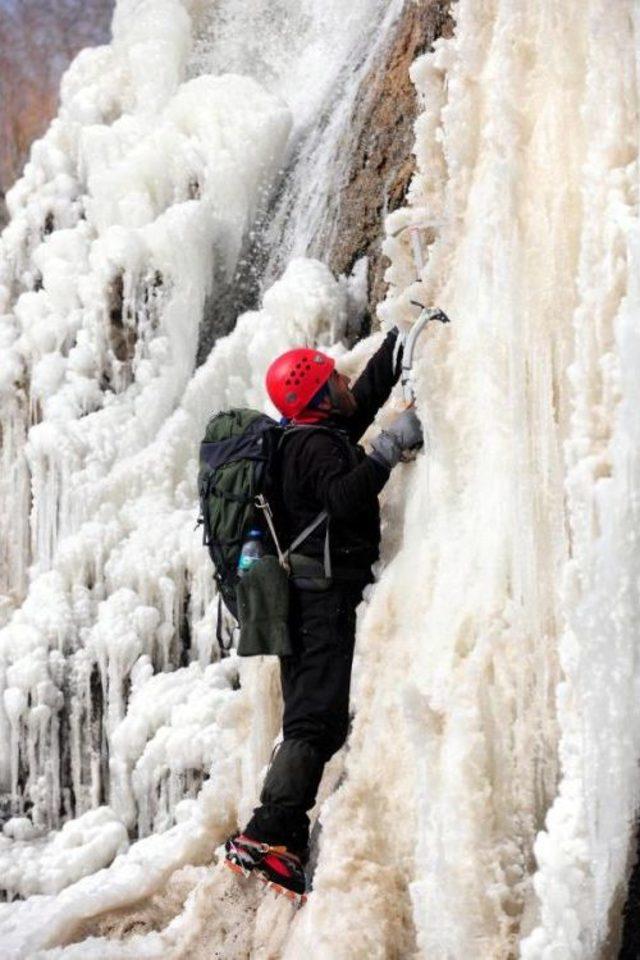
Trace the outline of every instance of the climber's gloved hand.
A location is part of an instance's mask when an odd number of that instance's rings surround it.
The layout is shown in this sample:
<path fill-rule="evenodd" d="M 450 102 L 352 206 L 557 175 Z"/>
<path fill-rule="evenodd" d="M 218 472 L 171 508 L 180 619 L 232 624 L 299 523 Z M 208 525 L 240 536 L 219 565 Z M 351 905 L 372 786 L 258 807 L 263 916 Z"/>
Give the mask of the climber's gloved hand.
<path fill-rule="evenodd" d="M 404 454 L 418 449 L 423 446 L 424 440 L 422 428 L 414 408 L 409 408 L 399 415 L 388 428 L 384 429 L 372 443 L 371 457 L 390 470 L 398 463 Z"/>

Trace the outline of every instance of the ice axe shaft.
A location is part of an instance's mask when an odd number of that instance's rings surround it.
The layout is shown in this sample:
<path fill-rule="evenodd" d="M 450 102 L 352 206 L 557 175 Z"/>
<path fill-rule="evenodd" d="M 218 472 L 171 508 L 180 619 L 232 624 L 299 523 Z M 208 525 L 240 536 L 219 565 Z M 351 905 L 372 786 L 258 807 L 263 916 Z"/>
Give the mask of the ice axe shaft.
<path fill-rule="evenodd" d="M 422 331 L 429 322 L 435 320 L 443 323 L 450 323 L 449 317 L 439 308 L 428 308 L 412 300 L 418 306 L 422 307 L 422 311 L 418 319 L 412 327 L 408 335 L 404 346 L 401 377 L 401 382 L 406 402 L 413 402 L 415 398 L 411 381 L 415 344 Z"/>

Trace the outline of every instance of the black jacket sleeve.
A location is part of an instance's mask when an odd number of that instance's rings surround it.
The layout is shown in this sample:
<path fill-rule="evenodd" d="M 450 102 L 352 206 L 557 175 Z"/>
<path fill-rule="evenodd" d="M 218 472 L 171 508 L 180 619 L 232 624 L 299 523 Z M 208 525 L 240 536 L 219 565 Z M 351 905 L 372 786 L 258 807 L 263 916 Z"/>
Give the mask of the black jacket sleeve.
<path fill-rule="evenodd" d="M 355 413 L 343 422 L 352 441 L 357 441 L 373 421 L 377 412 L 386 401 L 401 373 L 402 347 L 398 352 L 394 365 L 394 357 L 398 332 L 396 328 L 387 334 L 382 344 L 369 361 L 352 389 L 358 405 Z"/>
<path fill-rule="evenodd" d="M 306 480 L 313 493 L 314 498 L 321 503 L 331 517 L 347 519 L 360 512 L 369 508 L 389 478 L 390 471 L 377 461 L 366 455 L 354 466 L 350 467 L 345 457 L 345 441 L 332 436 L 329 431 L 314 435 L 313 442 L 307 445 L 305 470 Z"/>

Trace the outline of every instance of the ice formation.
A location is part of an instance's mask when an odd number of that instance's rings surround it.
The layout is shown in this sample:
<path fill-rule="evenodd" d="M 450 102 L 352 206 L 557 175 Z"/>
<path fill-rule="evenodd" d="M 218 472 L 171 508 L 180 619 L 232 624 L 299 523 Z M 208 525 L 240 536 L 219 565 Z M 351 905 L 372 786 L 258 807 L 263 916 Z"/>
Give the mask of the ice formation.
<path fill-rule="evenodd" d="M 396 471 L 383 496 L 384 542 L 378 581 L 360 611 L 354 697 L 356 715 L 348 751 L 328 772 L 321 799 L 322 835 L 312 897 L 295 919 L 267 900 L 243 913 L 243 956 L 338 958 L 404 956 L 589 960 L 601 951 L 625 876 L 638 794 L 640 672 L 634 650 L 640 611 L 638 404 L 640 253 L 638 141 L 640 13 L 633 1 L 457 0 L 455 36 L 416 61 L 411 72 L 424 110 L 416 126 L 417 172 L 405 207 L 386 220 L 390 291 L 380 319 L 407 327 L 417 315 L 411 300 L 441 304 L 455 321 L 424 335 L 416 378 L 417 403 L 430 440 L 425 454 Z M 64 79 L 61 111 L 8 199 L 12 220 L 0 241 L 0 381 L 2 529 L 0 535 L 0 784 L 11 808 L 0 844 L 0 886 L 26 900 L 0 905 L 0 941 L 6 958 L 203 957 L 225 947 L 218 878 L 200 867 L 249 810 L 279 728 L 279 697 L 275 665 L 217 658 L 216 604 L 207 556 L 194 529 L 196 447 L 208 415 L 226 405 L 265 406 L 263 376 L 270 359 L 295 342 L 337 342 L 349 308 L 349 290 L 318 261 L 298 257 L 194 373 L 199 325 L 207 299 L 224 289 L 276 178 L 321 114 L 345 64 L 364 61 L 398 9 L 370 0 L 344 3 L 268 5 L 277 25 L 266 28 L 266 4 L 225 0 L 212 20 L 205 5 L 171 0 L 119 0 L 111 46 L 82 53 Z M 169 889 L 179 878 L 186 891 L 163 925 L 120 941 L 97 935 L 74 945 L 88 921 Z M 294 175 L 286 249 L 301 254 L 323 228 L 323 211 L 308 204 L 313 154 L 302 150 Z M 420 231 L 427 258 L 417 281 L 410 228 Z M 376 344 L 372 337 L 341 361 L 355 371 Z M 338 128 L 323 123 L 323 157 L 335 157 Z M 333 104 L 346 120 L 353 85 Z M 292 43 L 278 40 L 289 16 Z"/>
<path fill-rule="evenodd" d="M 93 873 L 102 866 L 110 864 L 117 854 L 128 847 L 128 833 L 122 821 L 109 807 L 98 807 L 64 824 L 61 830 L 40 839 L 34 839 L 35 828 L 29 818 L 12 818 L 5 823 L 0 841 L 0 868 L 3 879 L 3 888 L 11 899 L 14 895 L 25 897 L 40 893 L 54 894 L 84 876 Z"/>
<path fill-rule="evenodd" d="M 450 332 L 436 329 L 426 343 L 419 375 L 419 407 L 431 438 L 430 454 L 393 481 L 385 503 L 391 526 L 403 525 L 387 542 L 387 566 L 362 621 L 356 717 L 344 786 L 324 813 L 323 847 L 312 900 L 293 935 L 290 957 L 313 945 L 317 956 L 331 956 L 331 943 L 347 941 L 349 918 L 358 915 L 364 956 L 410 952 L 414 930 L 421 957 L 506 957 L 517 949 L 529 959 L 596 957 L 607 936 L 610 909 L 619 909 L 638 800 L 638 666 L 634 650 L 639 619 L 637 525 L 639 483 L 635 375 L 638 365 L 638 11 L 633 5 L 580 4 L 462 3 L 456 5 L 457 35 L 414 64 L 412 74 L 426 108 L 416 127 L 418 170 L 406 210 L 387 219 L 390 278 L 398 290 L 381 309 L 382 316 L 408 323 L 412 299 L 440 303 L 455 320 Z M 436 224 L 436 237 L 417 285 L 403 227 Z M 376 817 L 358 817 L 361 808 L 376 810 Z"/>

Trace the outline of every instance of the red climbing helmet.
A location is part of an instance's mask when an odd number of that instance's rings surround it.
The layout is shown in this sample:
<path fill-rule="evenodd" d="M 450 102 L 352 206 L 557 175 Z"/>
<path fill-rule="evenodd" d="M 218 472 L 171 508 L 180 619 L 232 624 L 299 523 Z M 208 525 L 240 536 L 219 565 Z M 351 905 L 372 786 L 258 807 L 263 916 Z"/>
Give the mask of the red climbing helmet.
<path fill-rule="evenodd" d="M 303 410 L 322 386 L 328 381 L 336 362 L 324 353 L 308 348 L 300 348 L 286 352 L 273 361 L 266 374 L 266 386 L 270 399 L 281 413 L 288 418 L 294 417 Z"/>

